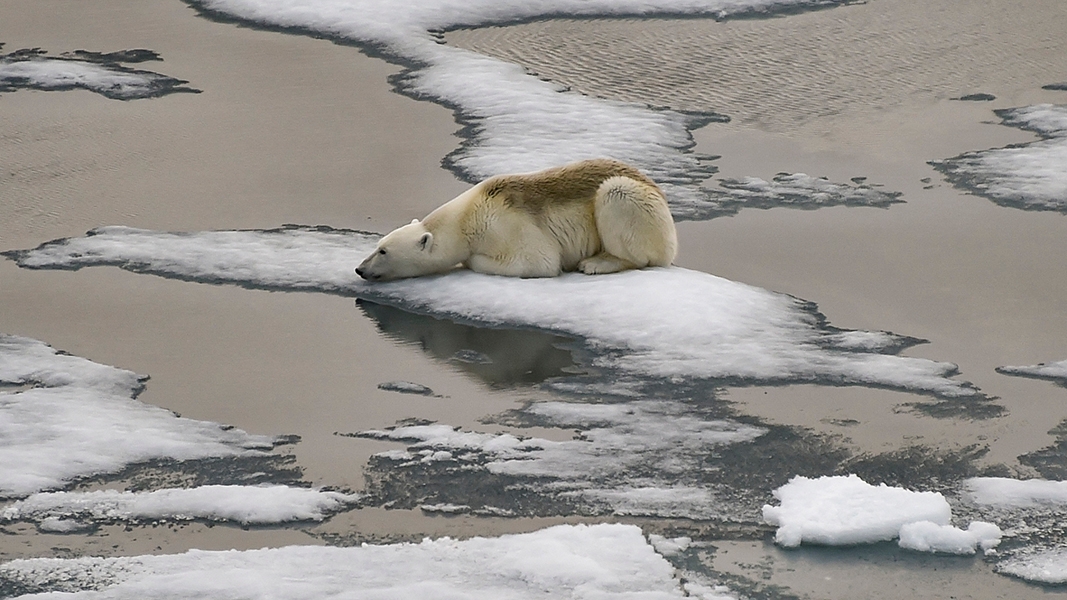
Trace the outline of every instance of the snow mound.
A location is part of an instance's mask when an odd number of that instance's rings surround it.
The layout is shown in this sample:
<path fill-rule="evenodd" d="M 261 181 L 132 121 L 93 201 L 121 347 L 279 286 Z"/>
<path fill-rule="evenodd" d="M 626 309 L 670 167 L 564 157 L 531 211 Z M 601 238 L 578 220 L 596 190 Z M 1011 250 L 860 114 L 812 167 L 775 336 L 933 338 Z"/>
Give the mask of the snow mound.
<path fill-rule="evenodd" d="M 983 522 L 972 522 L 966 531 L 949 525 L 943 525 L 927 521 L 919 521 L 903 524 L 899 530 L 899 547 L 918 551 L 965 555 L 974 554 L 977 547 L 988 553 L 1000 543 L 1003 533 L 997 525 Z"/>
<path fill-rule="evenodd" d="M 842 476 L 827 476 L 814 479 L 798 476 L 773 492 L 780 506 L 764 505 L 763 518 L 769 524 L 778 526 L 775 542 L 786 547 L 795 547 L 803 543 L 830 545 L 851 545 L 872 543 L 891 540 L 900 536 L 902 527 L 908 524 L 926 521 L 936 526 L 948 526 L 951 518 L 951 509 L 946 499 L 938 492 L 917 492 L 885 485 L 872 486 L 855 475 Z M 916 540 L 920 533 L 930 534 L 924 527 L 909 533 L 908 540 Z M 945 532 L 940 530 L 932 537 L 942 537 Z"/>
<path fill-rule="evenodd" d="M 170 411 L 135 400 L 146 379 L 131 372 L 61 353 L 39 341 L 0 333 L 0 383 L 35 386 L 28 389 L 0 393 L 0 497 L 23 496 L 43 490 L 61 487 L 76 479 L 96 474 L 117 472 L 130 464 L 163 459 L 183 460 L 255 454 L 271 449 L 277 440 L 273 437 L 253 435 L 215 423 L 179 417 Z"/>
<path fill-rule="evenodd" d="M 0 581 L 7 580 L 28 589 L 68 592 L 72 598 L 99 597 L 95 589 L 112 599 L 177 598 L 272 598 L 280 600 L 315 598 L 372 598 L 377 600 L 423 598 L 505 599 L 513 600 L 554 598 L 571 599 L 667 600 L 685 597 L 671 565 L 653 550 L 637 526 L 606 524 L 598 525 L 561 525 L 526 534 L 487 538 L 426 540 L 417 544 L 364 545 L 350 548 L 302 546 L 244 551 L 190 551 L 183 554 L 113 558 L 38 559 L 16 560 L 0 565 Z"/>
<path fill-rule="evenodd" d="M 678 267 L 639 270 L 593 277 L 573 273 L 550 279 L 521 279 L 489 276 L 462 270 L 447 275 L 373 284 L 358 279 L 353 270 L 374 247 L 379 236 L 362 232 L 290 226 L 276 230 L 169 233 L 118 227 L 97 228 L 84 237 L 52 241 L 32 250 L 5 252 L 22 267 L 75 269 L 93 265 L 108 265 L 175 278 L 276 290 L 313 291 L 356 296 L 415 312 L 491 327 L 535 328 L 585 340 L 595 355 L 593 365 L 624 372 L 623 376 L 717 380 L 745 383 L 808 382 L 886 387 L 946 397 L 980 397 L 971 384 L 950 379 L 958 370 L 955 364 L 898 356 L 892 353 L 920 341 L 883 332 L 848 332 L 829 327 L 812 305 L 796 298 Z"/>
<path fill-rule="evenodd" d="M 306 520 L 318 521 L 356 501 L 358 496 L 333 492 L 279 485 L 264 486 L 209 485 L 188 489 L 162 489 L 149 492 L 128 492 L 113 490 L 100 490 L 89 492 L 62 492 L 34 494 L 0 511 L 0 520 L 49 521 L 55 528 L 56 520 L 69 521 L 89 519 L 95 521 L 188 520 L 232 521 L 246 525 L 257 525 Z"/>

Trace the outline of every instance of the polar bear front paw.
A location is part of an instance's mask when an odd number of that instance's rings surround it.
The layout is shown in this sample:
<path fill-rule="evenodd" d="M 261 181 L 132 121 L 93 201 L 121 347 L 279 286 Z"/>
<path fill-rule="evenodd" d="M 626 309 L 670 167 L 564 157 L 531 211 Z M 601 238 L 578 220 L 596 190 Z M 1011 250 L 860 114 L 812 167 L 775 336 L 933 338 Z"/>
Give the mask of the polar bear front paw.
<path fill-rule="evenodd" d="M 578 266 L 578 270 L 588 275 L 613 273 L 628 269 L 635 268 L 635 265 L 625 260 L 605 252 L 592 257 L 587 258 L 579 262 Z"/>

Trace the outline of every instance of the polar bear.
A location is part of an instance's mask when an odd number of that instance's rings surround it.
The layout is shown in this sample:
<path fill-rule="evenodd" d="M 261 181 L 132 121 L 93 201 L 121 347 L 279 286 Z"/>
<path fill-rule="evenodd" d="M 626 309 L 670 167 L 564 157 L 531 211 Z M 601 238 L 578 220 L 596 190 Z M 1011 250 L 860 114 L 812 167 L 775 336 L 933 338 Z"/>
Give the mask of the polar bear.
<path fill-rule="evenodd" d="M 677 233 L 665 197 L 657 185 L 634 167 L 611 159 L 592 159 L 532 173 L 495 176 L 480 183 L 431 212 L 421 222 L 417 219 L 382 237 L 373 253 L 355 270 L 358 275 L 370 281 L 382 281 L 441 273 L 462 265 L 474 271 L 488 274 L 523 277 L 550 277 L 577 270 L 589 274 L 611 273 L 629 269 L 670 266 L 677 254 Z"/>

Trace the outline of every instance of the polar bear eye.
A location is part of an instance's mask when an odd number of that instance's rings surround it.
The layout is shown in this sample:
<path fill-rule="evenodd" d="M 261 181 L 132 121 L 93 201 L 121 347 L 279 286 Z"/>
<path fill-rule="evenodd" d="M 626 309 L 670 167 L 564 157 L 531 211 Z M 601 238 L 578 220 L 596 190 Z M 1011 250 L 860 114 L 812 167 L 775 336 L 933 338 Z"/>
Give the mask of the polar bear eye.
<path fill-rule="evenodd" d="M 377 254 L 384 255 L 387 253 L 385 249 L 380 249 Z"/>

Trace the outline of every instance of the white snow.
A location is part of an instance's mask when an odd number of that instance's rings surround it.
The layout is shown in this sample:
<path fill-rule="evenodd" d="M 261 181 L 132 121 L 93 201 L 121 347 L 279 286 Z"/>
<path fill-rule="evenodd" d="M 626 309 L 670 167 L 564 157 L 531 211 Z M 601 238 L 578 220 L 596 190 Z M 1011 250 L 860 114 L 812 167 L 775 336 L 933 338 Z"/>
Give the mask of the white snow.
<path fill-rule="evenodd" d="M 159 81 L 175 81 L 170 78 L 150 72 L 126 70 L 93 62 L 69 59 L 38 57 L 26 60 L 0 59 L 0 86 L 9 85 L 23 86 L 46 90 L 67 89 L 74 87 L 82 88 L 113 97 L 125 99 L 143 98 L 157 93 Z"/>
<path fill-rule="evenodd" d="M 817 382 L 888 387 L 952 397 L 973 396 L 978 392 L 969 384 L 951 379 L 958 369 L 954 364 L 862 350 L 891 347 L 899 337 L 883 332 L 846 332 L 825 328 L 809 304 L 795 298 L 683 268 L 659 268 L 592 277 L 574 273 L 551 279 L 525 279 L 488 276 L 467 271 L 374 285 L 360 280 L 353 270 L 373 248 L 379 236 L 357 232 L 295 227 L 264 231 L 230 231 L 177 234 L 108 226 L 91 232 L 88 236 L 49 243 L 34 250 L 6 253 L 25 268 L 72 268 L 105 264 L 177 278 L 276 289 L 314 291 L 353 295 L 440 317 L 451 317 L 490 326 L 533 327 L 587 340 L 597 354 L 594 364 L 626 372 L 622 376 L 739 380 L 749 382 Z"/>
<path fill-rule="evenodd" d="M 300 546 L 244 551 L 189 551 L 184 554 L 111 558 L 38 559 L 16 560 L 0 565 L 0 576 L 23 585 L 70 593 L 69 598 L 141 599 L 146 598 L 227 598 L 405 600 L 420 598 L 481 600 L 570 599 L 667 600 L 685 596 L 670 564 L 653 550 L 636 526 L 613 524 L 556 526 L 531 533 L 460 541 L 448 538 L 411 543 L 349 547 Z"/>
<path fill-rule="evenodd" d="M 1062 584 L 1067 583 L 1067 548 L 1062 547 L 1053 549 L 1038 551 L 1023 552 L 997 565 L 997 571 L 1033 582 L 1049 584 Z"/>
<path fill-rule="evenodd" d="M 899 536 L 902 525 L 928 520 L 937 525 L 948 525 L 951 518 L 951 508 L 943 495 L 935 492 L 916 492 L 883 484 L 872 486 L 855 475 L 842 476 L 827 476 L 814 479 L 796 475 L 790 482 L 774 491 L 774 495 L 780 502 L 779 506 L 765 505 L 763 509 L 764 520 L 769 524 L 778 526 L 775 539 L 778 544 L 787 547 L 795 547 L 803 543 L 830 545 L 850 545 L 892 540 Z"/>
<path fill-rule="evenodd" d="M 944 525 L 928 521 L 919 521 L 902 525 L 899 532 L 899 546 L 910 550 L 965 555 L 974 554 L 979 547 L 988 553 L 1000 543 L 1003 534 L 998 526 L 983 522 L 972 522 L 966 531 L 949 525 Z"/>
<path fill-rule="evenodd" d="M 1045 139 L 1031 143 L 969 153 L 942 162 L 938 165 L 966 186 L 975 188 L 981 194 L 1005 203 L 1034 209 L 1067 211 L 1067 105 L 1040 104 L 998 112 L 1005 124 L 1036 132 Z"/>
<path fill-rule="evenodd" d="M 1022 480 L 994 477 L 969 478 L 964 483 L 964 488 L 970 500 L 978 504 L 1002 507 L 1024 508 L 1040 505 L 1056 505 L 1067 506 L 1067 481 L 1055 481 L 1039 479 Z"/>
<path fill-rule="evenodd" d="M 1056 379 L 1061 379 L 1067 382 L 1067 360 L 1062 361 L 1026 366 L 1005 366 L 997 368 L 998 372 L 1011 375 L 1015 375 Z"/>
<path fill-rule="evenodd" d="M 140 402 L 135 399 L 145 379 L 129 371 L 98 364 L 83 358 L 59 353 L 42 342 L 22 337 L 0 334 L 0 382 L 37 386 L 12 392 L 0 392 L 0 497 L 22 496 L 47 489 L 60 487 L 79 477 L 119 471 L 129 464 L 161 459 L 183 460 L 258 453 L 273 446 L 276 438 L 253 435 L 215 423 L 179 417 L 167 410 Z"/>
<path fill-rule="evenodd" d="M 269 25 L 304 28 L 315 33 L 358 40 L 414 66 L 399 83 L 408 93 L 459 108 L 473 138 L 449 158 L 473 180 L 501 173 L 533 171 L 578 159 L 606 156 L 634 163 L 663 185 L 678 215 L 699 215 L 701 210 L 722 210 L 698 185 L 712 174 L 706 163 L 710 157 L 692 154 L 689 130 L 702 123 L 702 119 L 673 111 L 584 96 L 526 73 L 520 66 L 440 43 L 434 33 L 451 27 L 488 25 L 546 16 L 703 15 L 722 17 L 732 14 L 778 8 L 830 4 L 822 0 L 498 0 L 412 0 L 401 2 L 390 0 L 195 0 L 194 4 L 235 17 Z"/>
<path fill-rule="evenodd" d="M 394 451 L 378 455 L 405 464 L 452 461 L 458 469 L 483 468 L 493 473 L 531 479 L 529 485 L 607 505 L 618 514 L 649 515 L 706 519 L 720 514 L 722 508 L 708 489 L 683 481 L 703 469 L 709 448 L 753 440 L 766 432 L 762 429 L 729 421 L 700 419 L 684 403 L 669 401 L 640 401 L 621 404 L 578 404 L 554 402 L 536 403 L 525 410 L 560 428 L 577 427 L 585 429 L 573 440 L 555 441 L 537 438 L 520 439 L 510 434 L 492 434 L 461 431 L 443 424 L 409 426 L 362 432 L 363 436 L 413 443 L 403 455 Z"/>
<path fill-rule="evenodd" d="M 0 510 L 0 520 L 24 520 L 44 522 L 49 519 L 113 521 L 168 520 L 193 520 L 231 521 L 243 524 L 268 524 L 306 520 L 320 521 L 331 513 L 341 510 L 357 500 L 357 496 L 334 492 L 280 485 L 258 486 L 208 485 L 189 489 L 163 489 L 147 492 L 100 490 L 88 492 L 59 492 L 34 494 Z"/>

